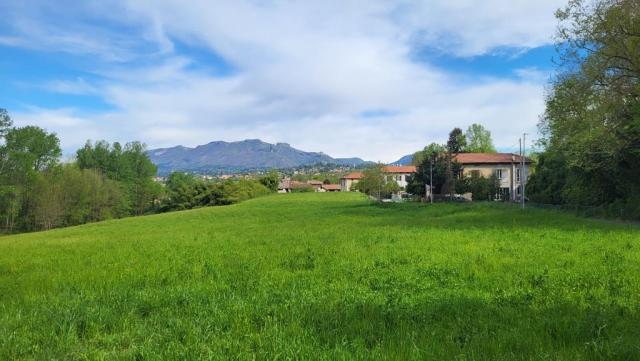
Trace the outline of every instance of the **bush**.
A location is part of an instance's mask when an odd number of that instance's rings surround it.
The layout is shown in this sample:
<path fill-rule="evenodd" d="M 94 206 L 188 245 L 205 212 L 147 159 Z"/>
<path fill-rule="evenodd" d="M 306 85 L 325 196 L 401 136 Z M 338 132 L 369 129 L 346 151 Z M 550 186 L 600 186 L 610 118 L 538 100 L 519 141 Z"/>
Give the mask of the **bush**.
<path fill-rule="evenodd" d="M 461 182 L 457 183 L 457 193 L 464 193 L 468 192 L 472 193 L 473 199 L 475 201 L 489 201 L 494 200 L 499 191 L 499 184 L 498 179 L 494 176 L 487 178 L 472 173 L 471 175 L 464 178 Z"/>

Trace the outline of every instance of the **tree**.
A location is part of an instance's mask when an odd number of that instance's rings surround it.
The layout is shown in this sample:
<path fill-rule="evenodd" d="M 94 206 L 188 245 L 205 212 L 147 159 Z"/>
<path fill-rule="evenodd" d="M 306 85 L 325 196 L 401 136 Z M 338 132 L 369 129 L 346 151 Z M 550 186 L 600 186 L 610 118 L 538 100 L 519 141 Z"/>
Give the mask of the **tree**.
<path fill-rule="evenodd" d="M 167 197 L 164 201 L 163 209 L 166 211 L 169 210 L 180 210 L 194 208 L 198 203 L 197 199 L 199 191 L 196 185 L 197 181 L 192 174 L 181 172 L 172 172 L 168 177 L 165 186 L 165 190 Z M 199 189 L 203 190 L 204 186 Z"/>
<path fill-rule="evenodd" d="M 260 183 L 275 193 L 278 189 L 278 185 L 280 180 L 280 176 L 277 171 L 273 170 L 268 173 L 268 174 L 264 176 L 259 179 Z"/>
<path fill-rule="evenodd" d="M 6 148 L 8 165 L 13 172 L 18 172 L 20 176 L 28 172 L 33 172 L 42 171 L 57 163 L 61 155 L 61 151 L 58 138 L 55 133 L 47 133 L 44 129 L 34 126 L 27 126 L 20 128 L 11 128 L 6 134 Z"/>
<path fill-rule="evenodd" d="M 0 108 L 0 140 L 4 138 L 6 134 L 11 128 L 13 124 L 12 120 L 7 110 L 3 108 Z"/>
<path fill-rule="evenodd" d="M 495 153 L 496 151 L 491 136 L 491 132 L 485 128 L 480 124 L 474 123 L 467 128 L 465 135 L 467 145 L 462 149 L 467 153 Z"/>
<path fill-rule="evenodd" d="M 6 168 L 8 160 L 7 159 L 7 148 L 5 144 L 5 137 L 13 125 L 12 119 L 10 117 L 6 109 L 0 108 L 0 182 L 2 182 L 2 176 Z"/>
<path fill-rule="evenodd" d="M 559 29 L 557 36 L 557 48 L 560 55 L 559 72 L 546 99 L 546 110 L 539 126 L 542 137 L 540 144 L 544 150 L 541 155 L 541 161 L 531 179 L 530 195 L 534 200 L 564 203 L 575 205 L 604 206 L 617 209 L 616 214 L 640 219 L 640 142 L 640 2 L 631 0 L 585 2 L 581 0 L 572 0 L 565 8 L 558 11 Z"/>
<path fill-rule="evenodd" d="M 450 132 L 448 141 L 447 142 L 447 156 L 446 163 L 447 165 L 446 178 L 442 188 L 442 194 L 451 195 L 455 192 L 456 186 L 456 179 L 459 173 L 456 170 L 454 157 L 463 150 L 466 145 L 466 139 L 461 129 L 456 127 Z"/>
<path fill-rule="evenodd" d="M 124 169 L 130 172 L 131 176 L 128 182 L 134 214 L 140 215 L 145 213 L 152 205 L 154 200 L 160 193 L 159 185 L 151 178 L 157 174 L 157 168 L 150 160 L 146 152 L 146 148 L 141 142 L 131 142 L 126 144 L 122 153 L 122 158 L 125 163 Z"/>
<path fill-rule="evenodd" d="M 495 175 L 486 178 L 477 173 L 473 172 L 468 176 L 464 177 L 459 184 L 459 193 L 464 193 L 468 192 L 472 193 L 473 199 L 475 201 L 480 201 L 482 200 L 487 201 L 494 200 L 496 195 L 500 192 L 500 185 L 499 181 Z"/>
<path fill-rule="evenodd" d="M 21 210 L 22 202 L 23 188 L 15 185 L 0 185 L 0 211 L 1 227 L 5 232 L 9 233 L 13 231 L 16 225 L 16 222 Z"/>
<path fill-rule="evenodd" d="M 363 171 L 363 175 L 359 182 L 355 186 L 356 190 L 360 191 L 379 200 L 389 196 L 393 193 L 397 192 L 401 189 L 394 180 L 388 180 L 385 174 L 383 164 L 376 164 L 367 168 Z"/>
<path fill-rule="evenodd" d="M 456 127 L 449 133 L 449 137 L 447 143 L 447 149 L 451 154 L 455 154 L 459 153 L 463 151 L 467 144 L 467 140 L 461 129 Z"/>
<path fill-rule="evenodd" d="M 414 165 L 416 165 L 416 172 L 408 181 L 407 191 L 413 194 L 424 196 L 426 193 L 426 186 L 432 183 L 434 195 L 442 192 L 442 187 L 446 180 L 447 164 L 446 147 L 435 143 L 431 143 L 422 150 L 414 154 Z M 433 161 L 433 172 L 431 172 L 431 165 Z M 433 179 L 431 179 L 431 173 L 433 173 Z"/>
<path fill-rule="evenodd" d="M 94 169 L 98 170 L 112 180 L 122 182 L 126 190 L 129 205 L 133 214 L 143 214 L 152 208 L 155 201 L 161 192 L 160 185 L 153 181 L 152 177 L 156 175 L 158 169 L 150 160 L 146 152 L 145 146 L 139 142 L 131 142 L 122 147 L 118 142 L 111 145 L 105 141 L 100 141 L 92 143 L 88 140 L 84 147 L 77 151 L 76 158 L 78 166 L 82 169 Z"/>
<path fill-rule="evenodd" d="M 34 196 L 33 205 L 29 219 L 33 219 L 33 224 L 28 226 L 33 229 L 48 229 L 56 227 L 74 225 L 120 217 L 125 215 L 126 200 L 119 183 L 106 178 L 96 169 L 80 169 L 74 164 L 64 164 L 64 165 L 52 168 L 38 174 L 34 186 Z"/>

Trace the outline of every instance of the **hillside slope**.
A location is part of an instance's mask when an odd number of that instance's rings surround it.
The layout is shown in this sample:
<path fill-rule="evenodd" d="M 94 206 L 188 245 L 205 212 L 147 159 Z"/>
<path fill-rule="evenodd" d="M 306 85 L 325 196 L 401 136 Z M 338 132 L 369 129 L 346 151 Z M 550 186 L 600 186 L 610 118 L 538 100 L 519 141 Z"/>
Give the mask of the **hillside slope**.
<path fill-rule="evenodd" d="M 110 221 L 38 233 L 0 237 L 0 359 L 312 359 L 321 360 L 354 359 L 594 360 L 605 359 L 640 359 L 640 235 L 637 227 L 611 224 L 544 210 L 526 210 L 491 204 L 408 204 L 375 206 L 356 193 L 273 195 L 233 205 Z"/>

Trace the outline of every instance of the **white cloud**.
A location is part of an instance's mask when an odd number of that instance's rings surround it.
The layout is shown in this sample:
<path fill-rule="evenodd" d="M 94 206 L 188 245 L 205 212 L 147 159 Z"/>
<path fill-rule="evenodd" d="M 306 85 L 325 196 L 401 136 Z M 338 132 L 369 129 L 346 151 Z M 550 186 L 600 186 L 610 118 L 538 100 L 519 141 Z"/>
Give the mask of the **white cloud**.
<path fill-rule="evenodd" d="M 105 14 L 107 23 L 119 22 L 136 33 L 85 23 L 109 6 L 96 2 L 75 10 L 76 17 L 66 26 L 54 26 L 36 15 L 17 12 L 15 34 L 0 39 L 28 39 L 33 48 L 55 48 L 77 54 L 91 54 L 102 61 L 92 69 L 106 80 L 97 85 L 82 80 L 47 82 L 52 90 L 69 93 L 92 92 L 114 106 L 114 110 L 95 115 L 78 110 L 38 110 L 18 115 L 19 121 L 33 121 L 58 132 L 66 148 L 76 147 L 89 137 L 123 141 L 138 138 L 153 147 L 200 144 L 214 140 L 238 140 L 248 138 L 287 142 L 304 150 L 323 151 L 334 156 L 360 156 L 372 160 L 392 161 L 433 141 L 442 142 L 453 125 L 463 127 L 479 121 L 492 130 L 497 146 L 511 146 L 523 130 L 532 133 L 543 106 L 543 78 L 532 69 L 522 69 L 514 79 L 487 78 L 470 83 L 461 81 L 453 73 L 411 60 L 416 48 L 427 47 L 456 56 L 474 56 L 505 47 L 527 48 L 548 44 L 555 28 L 553 11 L 562 4 L 557 1 L 428 1 L 424 2 L 348 1 L 297 2 L 205 1 L 180 2 L 171 0 L 116 2 L 117 14 Z M 175 41 L 216 52 L 236 68 L 231 76 L 214 76 L 187 54 L 176 50 Z M 361 113 L 379 109 L 393 110 L 387 117 L 362 117 Z M 154 65 L 133 65 L 129 60 L 154 56 Z M 37 24 L 30 30 L 22 24 Z"/>

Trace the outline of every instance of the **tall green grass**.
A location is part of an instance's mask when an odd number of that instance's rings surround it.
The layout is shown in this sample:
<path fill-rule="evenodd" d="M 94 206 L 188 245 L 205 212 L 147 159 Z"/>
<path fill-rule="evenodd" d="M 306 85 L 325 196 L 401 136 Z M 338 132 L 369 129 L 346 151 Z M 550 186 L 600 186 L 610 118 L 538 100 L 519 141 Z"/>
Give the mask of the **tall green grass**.
<path fill-rule="evenodd" d="M 435 360 L 640 360 L 640 231 L 637 227 L 579 218 L 552 210 L 523 210 L 486 204 L 407 204 L 376 206 L 354 193 L 273 195 L 230 206 L 124 219 L 38 233 L 0 237 L 0 360 L 114 359 L 133 360 L 202 359 L 272 360 L 303 359 L 326 360 L 358 359 Z"/>

